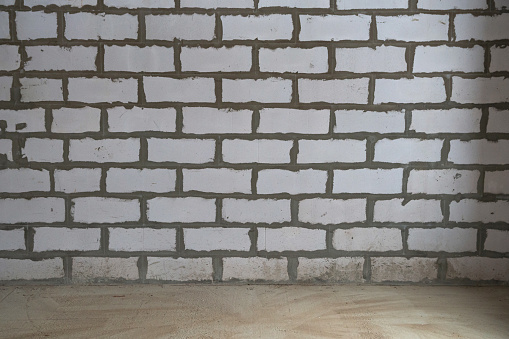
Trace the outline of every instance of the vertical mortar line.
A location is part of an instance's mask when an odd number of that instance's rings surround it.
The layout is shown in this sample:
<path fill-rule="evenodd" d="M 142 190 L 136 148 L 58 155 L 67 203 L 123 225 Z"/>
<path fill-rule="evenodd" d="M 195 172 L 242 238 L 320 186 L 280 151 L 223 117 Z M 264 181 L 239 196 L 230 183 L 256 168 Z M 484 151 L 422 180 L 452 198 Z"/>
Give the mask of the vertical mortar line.
<path fill-rule="evenodd" d="M 68 137 L 64 137 L 63 140 L 63 161 L 66 165 L 67 164 L 71 161 L 69 161 L 70 145 L 70 140 Z"/>
<path fill-rule="evenodd" d="M 256 12 L 258 12 L 259 4 L 259 0 L 254 0 L 254 7 Z"/>
<path fill-rule="evenodd" d="M 260 120 L 260 110 L 258 109 L 254 109 L 252 115 L 252 134 L 256 134 L 259 126 Z"/>
<path fill-rule="evenodd" d="M 98 74 L 103 74 L 104 72 L 104 60 L 105 50 L 105 46 L 103 42 L 99 42 L 98 47 L 98 51 L 96 61 L 96 65 Z"/>
<path fill-rule="evenodd" d="M 65 43 L 65 36 L 64 38 L 65 27 L 64 10 L 61 8 L 59 8 L 56 13 L 57 15 L 57 41 L 60 46 L 64 45 Z"/>
<path fill-rule="evenodd" d="M 491 48 L 495 45 L 491 44 L 487 44 L 483 46 L 485 50 L 484 61 L 484 73 L 490 74 L 491 58 Z"/>
<path fill-rule="evenodd" d="M 64 198 L 65 204 L 65 224 L 68 226 L 72 226 L 71 224 L 73 223 L 72 216 L 73 202 L 72 198 L 68 195 Z"/>
<path fill-rule="evenodd" d="M 219 224 L 220 225 L 225 223 L 222 218 L 223 200 L 223 198 L 216 198 L 215 204 L 216 206 L 216 210 L 215 223 Z"/>
<path fill-rule="evenodd" d="M 485 196 L 484 195 L 485 177 L 486 172 L 484 168 L 480 168 L 479 171 L 480 173 L 477 185 L 477 194 L 481 197 Z"/>
<path fill-rule="evenodd" d="M 68 284 L 72 283 L 72 257 L 66 256 L 64 257 L 62 257 L 64 274 L 64 283 Z"/>
<path fill-rule="evenodd" d="M 145 13 L 143 12 L 139 12 L 138 15 L 138 41 L 144 45 L 147 45 L 145 44 L 146 40 L 146 22 Z"/>
<path fill-rule="evenodd" d="M 449 42 L 453 42 L 456 41 L 456 37 L 455 28 L 454 22 L 456 14 L 454 13 L 450 13 L 449 16 L 449 23 L 448 36 L 448 40 Z"/>
<path fill-rule="evenodd" d="M 290 164 L 295 165 L 297 164 L 298 155 L 299 151 L 299 141 L 297 137 L 295 137 L 292 141 L 292 147 L 290 150 L 290 155 L 289 153 L 290 159 Z"/>
<path fill-rule="evenodd" d="M 441 151 L 441 159 L 440 161 L 442 166 L 446 166 L 450 163 L 448 161 L 448 157 L 450 150 L 450 139 L 449 137 L 445 137 L 443 143 L 443 145 Z"/>
<path fill-rule="evenodd" d="M 257 255 L 257 248 L 258 232 L 258 228 L 255 226 L 253 226 L 249 229 L 248 234 L 251 243 L 249 251 L 250 256 L 256 257 Z"/>
<path fill-rule="evenodd" d="M 335 50 L 336 52 L 336 47 L 330 44 L 326 47 L 328 51 L 328 62 L 329 72 L 330 74 L 334 74 L 336 66 L 336 57 Z"/>
<path fill-rule="evenodd" d="M 496 7 L 495 0 L 487 0 L 488 10 L 488 11 L 492 12 L 490 11 L 495 11 L 496 9 Z"/>
<path fill-rule="evenodd" d="M 179 257 L 180 257 L 184 254 L 185 250 L 184 235 L 184 230 L 182 226 L 177 226 L 176 229 L 176 251 Z"/>
<path fill-rule="evenodd" d="M 450 205 L 453 199 L 454 198 L 442 198 L 440 201 L 441 210 L 443 215 L 443 219 L 442 223 L 443 227 L 447 227 L 449 223 L 450 211 Z"/>
<path fill-rule="evenodd" d="M 376 42 L 377 40 L 377 31 L 376 18 L 376 14 L 372 14 L 371 17 L 371 21 L 369 31 L 369 42 Z"/>
<path fill-rule="evenodd" d="M 336 8 L 336 0 L 330 0 L 330 9 L 334 12 Z"/>
<path fill-rule="evenodd" d="M 407 71 L 408 75 L 412 75 L 413 71 L 415 57 L 415 53 L 417 45 L 412 43 L 411 43 L 407 45 L 405 52 L 405 57 L 407 64 Z"/>
<path fill-rule="evenodd" d="M 328 196 L 331 196 L 333 192 L 333 183 L 334 173 L 333 169 L 327 169 L 327 178 L 325 190 L 325 194 Z"/>
<path fill-rule="evenodd" d="M 412 11 L 417 11 L 417 4 L 418 0 L 409 0 L 409 10 Z"/>
<path fill-rule="evenodd" d="M 250 71 L 255 75 L 259 75 L 260 71 L 259 62 L 259 47 L 257 42 L 255 42 L 255 43 L 252 47 L 252 66 Z"/>
<path fill-rule="evenodd" d="M 297 105 L 298 105 L 299 101 L 298 84 L 298 79 L 297 75 L 292 75 L 292 79 L 291 77 L 292 83 L 292 94 L 291 103 Z"/>
<path fill-rule="evenodd" d="M 287 260 L 287 271 L 289 279 L 290 282 L 294 282 L 297 280 L 298 272 L 298 266 L 299 264 L 298 257 L 288 257 Z"/>
<path fill-rule="evenodd" d="M 477 255 L 481 256 L 484 254 L 485 250 L 484 245 L 485 247 L 485 242 L 487 238 L 487 230 L 485 226 L 481 224 L 480 225 L 480 226 L 477 233 Z"/>
<path fill-rule="evenodd" d="M 184 125 L 183 118 L 183 110 L 182 106 L 179 105 L 175 107 L 176 113 L 176 127 L 175 131 L 176 135 L 181 136 L 182 133 L 183 135 L 183 123 Z"/>
<path fill-rule="evenodd" d="M 373 223 L 374 217 L 374 211 L 375 201 L 373 197 L 369 196 L 367 196 L 366 201 L 366 225 L 370 225 Z"/>
<path fill-rule="evenodd" d="M 100 192 L 103 194 L 107 192 L 106 189 L 106 184 L 107 172 L 108 168 L 106 167 L 101 167 L 100 187 Z"/>
<path fill-rule="evenodd" d="M 298 226 L 299 222 L 298 217 L 299 205 L 299 201 L 296 197 L 292 196 L 290 199 L 290 221 L 291 225 L 296 226 Z"/>
<path fill-rule="evenodd" d="M 375 146 L 377 141 L 377 137 L 373 136 L 368 136 L 366 140 L 366 164 L 368 165 L 372 165 L 374 160 L 375 152 Z"/>
<path fill-rule="evenodd" d="M 452 89 L 453 85 L 452 76 L 449 74 L 445 74 L 443 77 L 446 95 L 446 98 L 445 102 L 449 102 L 451 101 L 452 93 Z"/>
<path fill-rule="evenodd" d="M 405 196 L 408 195 L 408 181 L 411 170 L 411 168 L 407 165 L 406 164 L 403 168 L 402 187 L 402 192 Z M 411 193 L 410 194 L 411 196 Z"/>
<path fill-rule="evenodd" d="M 47 132 L 51 133 L 51 127 L 53 120 L 52 109 L 48 108 L 45 108 L 45 132 Z"/>
<path fill-rule="evenodd" d="M 251 185 L 252 195 L 254 195 L 258 194 L 257 191 L 258 170 L 256 167 L 255 167 L 253 167 L 252 170 Z"/>
<path fill-rule="evenodd" d="M 175 39 L 174 42 L 173 46 L 174 50 L 174 66 L 176 74 L 180 74 L 182 71 L 181 57 L 182 49 L 182 42 L 179 40 Z"/>
<path fill-rule="evenodd" d="M 329 257 L 331 257 L 334 250 L 333 241 L 333 235 L 334 231 L 331 225 L 328 225 L 326 231 L 326 240 L 325 238 L 326 244 L 326 249 Z"/>
<path fill-rule="evenodd" d="M 50 183 L 50 188 L 49 192 L 54 193 L 55 193 L 55 169 L 49 169 Z"/>
<path fill-rule="evenodd" d="M 291 42 L 296 43 L 299 41 L 299 37 L 301 29 L 300 18 L 299 20 L 299 15 L 297 12 L 293 12 L 291 15 L 292 17 L 293 29 L 292 33 L 292 37 Z"/>
<path fill-rule="evenodd" d="M 16 19 L 16 13 L 15 9 L 10 9 L 8 13 L 9 15 L 9 19 L 10 41 L 16 41 L 17 39 Z"/>
<path fill-rule="evenodd" d="M 181 5 L 180 0 L 174 0 L 175 2 L 175 7 L 176 9 L 180 9 L 181 7 Z"/>
<path fill-rule="evenodd" d="M 105 138 L 107 136 L 109 127 L 108 124 L 108 116 L 107 109 L 103 107 L 101 107 L 100 118 L 100 134 L 102 138 Z"/>
<path fill-rule="evenodd" d="M 62 77 L 62 91 L 64 104 L 68 102 L 69 92 L 68 83 L 69 85 L 69 77 L 67 73 L 64 73 Z"/>
<path fill-rule="evenodd" d="M 140 149 L 139 154 L 140 164 L 145 165 L 148 161 L 148 144 L 147 137 L 143 136 L 141 136 L 140 139 Z"/>
<path fill-rule="evenodd" d="M 138 260 L 137 263 L 139 277 L 139 281 L 143 283 L 147 281 L 146 280 L 148 269 L 148 260 L 147 255 L 141 255 Z"/>
<path fill-rule="evenodd" d="M 218 77 L 216 78 L 214 78 L 215 86 L 216 104 L 221 105 L 222 103 L 222 78 Z"/>
<path fill-rule="evenodd" d="M 223 264 L 222 257 L 213 257 L 212 260 L 213 276 L 212 278 L 213 282 L 220 282 L 222 281 L 223 271 Z"/>
<path fill-rule="evenodd" d="M 176 169 L 176 185 L 175 190 L 178 195 L 180 195 L 183 191 L 183 170 L 181 166 L 179 165 Z"/>
<path fill-rule="evenodd" d="M 101 236 L 100 249 L 100 250 L 104 256 L 105 255 L 109 252 L 109 231 L 108 227 L 104 226 L 101 226 L 100 229 Z"/>
<path fill-rule="evenodd" d="M 144 90 L 144 83 L 143 81 L 144 77 L 143 75 L 139 75 L 138 79 L 138 104 L 141 105 L 145 105 L 146 103 L 146 98 Z"/>
<path fill-rule="evenodd" d="M 142 194 L 140 197 L 140 218 L 140 222 L 142 226 L 146 226 L 148 222 L 147 217 L 147 200 L 146 196 Z"/>
<path fill-rule="evenodd" d="M 215 13 L 215 33 L 217 45 L 218 48 L 221 45 L 223 37 L 223 29 L 222 24 L 221 17 L 219 13 Z"/>
<path fill-rule="evenodd" d="M 409 231 L 408 226 L 405 225 L 401 230 L 402 241 L 403 251 L 403 255 L 408 255 L 408 250 L 409 252 L 408 245 L 408 241 Z"/>
<path fill-rule="evenodd" d="M 405 127 L 404 134 L 407 135 L 411 134 L 411 129 L 413 110 L 411 109 L 405 109 Z"/>
<path fill-rule="evenodd" d="M 25 226 L 25 240 L 26 252 L 28 253 L 32 253 L 34 248 L 34 243 L 35 233 L 36 231 L 34 227 Z"/>
<path fill-rule="evenodd" d="M 375 88 L 376 76 L 374 75 L 369 75 L 368 92 L 367 104 L 369 105 L 373 105 L 374 104 Z"/>
<path fill-rule="evenodd" d="M 371 266 L 371 257 L 367 255 L 365 257 L 364 255 L 363 274 L 363 278 L 367 283 L 371 282 L 371 277 L 372 273 Z"/>
<path fill-rule="evenodd" d="M 223 163 L 222 152 L 222 143 L 223 141 L 221 135 L 218 135 L 216 140 L 215 141 L 215 153 L 214 157 L 215 159 L 214 163 L 217 165 L 221 165 Z"/>
<path fill-rule="evenodd" d="M 447 273 L 447 258 L 443 257 L 439 257 L 437 260 L 438 269 L 437 270 L 437 280 L 440 282 L 444 282 L 446 281 Z"/>
<path fill-rule="evenodd" d="M 335 128 L 337 124 L 336 116 L 334 107 L 330 109 L 329 127 L 329 131 L 328 133 L 331 138 L 333 137 Z"/>

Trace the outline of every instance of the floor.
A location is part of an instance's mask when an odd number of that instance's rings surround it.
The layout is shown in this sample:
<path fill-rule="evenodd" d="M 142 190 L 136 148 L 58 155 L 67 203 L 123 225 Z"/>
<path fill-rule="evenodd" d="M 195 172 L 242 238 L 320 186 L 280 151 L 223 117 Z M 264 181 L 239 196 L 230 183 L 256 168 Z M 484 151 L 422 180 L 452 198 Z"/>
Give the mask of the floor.
<path fill-rule="evenodd" d="M 78 286 L 28 287 L 0 286 L 0 337 L 5 338 L 267 338 L 404 338 L 509 338 L 509 287 L 471 287 L 347 286 L 279 286 L 257 285 L 235 286 L 124 285 L 120 286 Z"/>

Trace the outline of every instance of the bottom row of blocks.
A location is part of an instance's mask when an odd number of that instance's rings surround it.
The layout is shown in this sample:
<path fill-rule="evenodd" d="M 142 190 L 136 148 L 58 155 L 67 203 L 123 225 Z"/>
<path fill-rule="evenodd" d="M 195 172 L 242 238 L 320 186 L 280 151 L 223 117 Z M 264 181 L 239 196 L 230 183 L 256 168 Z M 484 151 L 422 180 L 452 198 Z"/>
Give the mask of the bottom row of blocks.
<path fill-rule="evenodd" d="M 402 257 L 374 257 L 367 259 L 360 257 L 320 258 L 299 258 L 294 261 L 296 268 L 296 277 L 292 277 L 293 270 L 287 258 L 271 258 L 254 257 L 248 258 L 228 257 L 222 259 L 222 277 L 215 280 L 230 281 L 260 281 L 277 282 L 294 281 L 341 282 L 429 282 L 438 281 L 440 274 L 439 259 L 435 258 L 414 257 L 409 259 Z M 143 280 L 158 281 L 211 281 L 221 273 L 214 272 L 213 258 L 189 258 L 147 257 L 146 278 L 140 277 L 140 272 L 145 270 L 139 269 L 140 257 L 119 258 L 75 257 L 72 260 L 72 281 L 76 283 L 111 281 L 139 281 Z M 509 281 L 509 258 L 467 257 L 447 258 L 445 279 L 468 279 L 474 281 Z M 61 257 L 34 261 L 27 259 L 0 259 L 0 280 L 31 280 L 64 279 L 64 261 Z M 370 265 L 366 270 L 365 265 Z"/>

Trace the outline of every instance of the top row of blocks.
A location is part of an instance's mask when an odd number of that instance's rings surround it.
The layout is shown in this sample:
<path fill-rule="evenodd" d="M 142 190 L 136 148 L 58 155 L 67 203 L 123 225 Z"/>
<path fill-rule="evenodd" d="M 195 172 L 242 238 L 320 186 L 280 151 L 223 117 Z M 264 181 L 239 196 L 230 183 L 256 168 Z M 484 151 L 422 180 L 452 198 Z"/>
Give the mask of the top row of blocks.
<path fill-rule="evenodd" d="M 386 9 L 408 9 L 410 5 L 408 0 L 379 0 L 375 1 L 365 0 L 336 0 L 332 2 L 332 7 L 341 10 Z M 446 1 L 438 0 L 418 0 L 417 5 L 417 9 L 432 10 L 479 10 L 488 9 L 488 0 L 450 0 Z M 180 8 L 236 8 L 255 9 L 255 0 L 179 0 Z M 298 8 L 328 9 L 331 8 L 331 0 L 259 0 L 257 8 L 275 7 Z M 108 7 L 133 9 L 140 8 L 175 8 L 177 0 L 146 0 L 141 3 L 137 0 L 104 0 L 104 5 Z M 24 0 L 24 5 L 30 7 L 55 5 L 58 6 L 68 6 L 80 8 L 86 6 L 98 6 L 98 0 Z M 495 5 L 497 9 L 505 9 L 508 5 L 507 0 L 495 0 Z M 11 6 L 15 5 L 16 0 L 0 0 L 0 6 Z"/>

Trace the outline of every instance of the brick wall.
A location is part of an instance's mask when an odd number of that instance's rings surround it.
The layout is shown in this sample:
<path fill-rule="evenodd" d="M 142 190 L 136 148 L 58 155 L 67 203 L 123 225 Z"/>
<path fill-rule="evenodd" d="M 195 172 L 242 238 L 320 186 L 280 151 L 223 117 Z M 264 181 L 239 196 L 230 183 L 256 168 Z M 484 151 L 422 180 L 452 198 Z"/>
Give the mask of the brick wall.
<path fill-rule="evenodd" d="M 509 0 L 0 0 L 0 281 L 42 280 L 55 283 L 111 281 L 179 281 L 374 282 L 438 283 L 509 282 L 509 79 Z"/>

